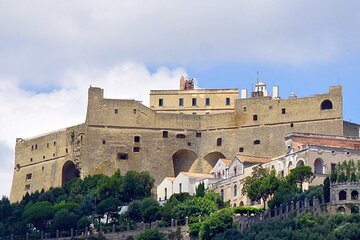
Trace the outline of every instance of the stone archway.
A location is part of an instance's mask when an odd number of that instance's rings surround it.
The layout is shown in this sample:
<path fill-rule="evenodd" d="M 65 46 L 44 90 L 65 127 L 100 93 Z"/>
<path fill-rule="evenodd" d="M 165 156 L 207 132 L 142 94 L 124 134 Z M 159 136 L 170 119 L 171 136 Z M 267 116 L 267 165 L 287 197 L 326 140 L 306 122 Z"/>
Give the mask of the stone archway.
<path fill-rule="evenodd" d="M 346 211 L 345 207 L 341 206 L 337 208 L 337 212 L 340 213 L 345 213 Z"/>
<path fill-rule="evenodd" d="M 304 161 L 301 159 L 297 161 L 296 166 L 296 167 L 303 166 L 304 166 Z"/>
<path fill-rule="evenodd" d="M 193 151 L 185 149 L 181 149 L 174 153 L 172 157 L 173 161 L 174 171 L 174 175 L 176 176 L 181 172 L 195 172 L 194 169 L 194 164 L 197 158 L 197 155 Z"/>
<path fill-rule="evenodd" d="M 202 172 L 205 173 L 210 173 L 210 172 L 214 167 L 219 159 L 221 158 L 225 158 L 225 155 L 223 153 L 215 151 L 207 154 L 203 157 Z"/>
<path fill-rule="evenodd" d="M 345 190 L 343 190 L 339 192 L 339 201 L 343 201 L 347 200 L 347 194 Z"/>
<path fill-rule="evenodd" d="M 75 164 L 71 161 L 67 161 L 63 166 L 62 171 L 62 186 L 64 186 L 66 182 L 67 182 L 75 178 L 81 177 L 80 176 L 80 171 L 76 168 Z"/>
<path fill-rule="evenodd" d="M 317 158 L 314 163 L 314 173 L 317 174 L 324 174 L 324 162 L 321 158 Z"/>

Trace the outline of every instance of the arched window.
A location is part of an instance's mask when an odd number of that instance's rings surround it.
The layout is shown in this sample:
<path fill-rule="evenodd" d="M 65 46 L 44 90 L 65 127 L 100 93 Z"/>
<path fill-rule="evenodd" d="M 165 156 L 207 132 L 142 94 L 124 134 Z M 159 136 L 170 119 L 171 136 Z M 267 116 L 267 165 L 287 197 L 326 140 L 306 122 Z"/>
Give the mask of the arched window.
<path fill-rule="evenodd" d="M 239 205 L 240 206 L 244 206 L 244 202 L 242 200 Z"/>
<path fill-rule="evenodd" d="M 351 192 L 351 200 L 358 200 L 359 199 L 359 195 L 358 191 L 355 190 Z"/>
<path fill-rule="evenodd" d="M 323 160 L 319 158 L 315 160 L 314 165 L 314 170 L 316 171 L 313 171 L 317 174 L 324 174 L 324 171 Z"/>
<path fill-rule="evenodd" d="M 343 206 L 340 206 L 337 210 L 337 212 L 341 213 L 345 213 L 346 210 L 345 209 Z"/>
<path fill-rule="evenodd" d="M 296 167 L 300 166 L 304 166 L 304 161 L 302 160 L 298 160 L 296 164 Z"/>
<path fill-rule="evenodd" d="M 347 195 L 346 191 L 343 190 L 339 192 L 339 201 L 343 201 L 346 200 L 347 196 Z"/>
<path fill-rule="evenodd" d="M 237 196 L 237 186 L 235 183 L 233 191 L 234 198 L 235 197 Z"/>
<path fill-rule="evenodd" d="M 291 170 L 293 166 L 292 162 L 291 160 L 288 164 L 288 171 L 290 171 Z"/>
<path fill-rule="evenodd" d="M 329 100 L 324 100 L 321 104 L 321 110 L 326 110 L 333 109 L 333 105 L 331 101 Z"/>

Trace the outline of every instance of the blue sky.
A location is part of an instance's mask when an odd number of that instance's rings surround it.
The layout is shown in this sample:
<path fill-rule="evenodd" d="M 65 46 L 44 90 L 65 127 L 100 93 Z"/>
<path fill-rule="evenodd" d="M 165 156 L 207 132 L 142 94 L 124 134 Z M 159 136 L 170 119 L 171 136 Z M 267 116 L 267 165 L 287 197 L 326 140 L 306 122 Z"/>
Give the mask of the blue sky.
<path fill-rule="evenodd" d="M 105 88 L 105 96 L 116 98 L 135 98 L 147 105 L 149 89 L 176 89 L 179 85 L 178 81 L 182 75 L 196 79 L 200 88 L 250 88 L 256 81 L 257 70 L 261 79 L 270 86 L 280 85 L 280 95 L 285 99 L 293 90 L 299 97 L 327 92 L 330 85 L 343 85 L 344 107 L 344 119 L 360 123 L 360 115 L 357 104 L 357 96 L 360 91 L 358 77 L 360 73 L 360 24 L 360 1 L 307 0 L 299 1 L 279 0 L 267 1 L 253 0 L 249 1 L 237 0 L 220 1 L 214 0 L 176 0 L 172 1 L 156 0 L 102 0 L 54 1 L 40 0 L 5 0 L 0 2 L 0 160 L 3 166 L 0 170 L 0 195 L 9 195 L 14 161 L 15 137 L 29 137 L 84 122 L 85 118 L 87 91 L 89 85 Z"/>

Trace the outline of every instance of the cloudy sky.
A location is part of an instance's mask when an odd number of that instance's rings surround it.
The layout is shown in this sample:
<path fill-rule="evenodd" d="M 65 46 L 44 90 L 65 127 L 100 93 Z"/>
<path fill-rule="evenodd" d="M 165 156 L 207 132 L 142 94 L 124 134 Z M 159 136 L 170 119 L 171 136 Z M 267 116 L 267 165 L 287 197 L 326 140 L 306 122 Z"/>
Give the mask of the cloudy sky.
<path fill-rule="evenodd" d="M 149 89 L 177 89 L 180 76 L 194 77 L 201 88 L 251 88 L 256 80 L 256 72 L 260 71 L 260 78 L 269 85 L 279 85 L 281 97 L 286 97 L 294 90 L 300 97 L 327 91 L 330 85 L 342 84 L 344 97 L 344 119 L 360 123 L 358 102 L 360 67 L 360 1 L 305 0 L 301 1 L 278 0 L 266 1 L 250 0 L 246 1 L 236 0 L 219 1 L 209 0 L 166 0 L 105 0 L 101 1 L 93 0 L 59 1 L 55 0 L 0 0 L 0 159 L 2 166 L 0 170 L 0 195 L 9 195 L 14 164 L 14 149 L 16 137 L 29 137 L 84 122 L 86 106 L 87 88 L 91 85 L 105 88 L 105 97 L 138 99 L 148 104 Z"/>

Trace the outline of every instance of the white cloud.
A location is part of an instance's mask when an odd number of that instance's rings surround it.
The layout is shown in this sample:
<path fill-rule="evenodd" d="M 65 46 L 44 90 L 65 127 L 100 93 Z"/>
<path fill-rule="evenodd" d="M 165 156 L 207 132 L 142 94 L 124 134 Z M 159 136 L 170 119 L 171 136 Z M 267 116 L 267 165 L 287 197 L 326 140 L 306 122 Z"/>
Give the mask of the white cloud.
<path fill-rule="evenodd" d="M 360 16 L 357 12 L 360 6 L 360 1 L 289 1 L 285 0 L 265 1 L 256 0 L 248 1 L 231 0 L 227 1 L 208 0 L 190 1 L 165 1 L 161 0 L 145 1 L 140 0 L 122 1 L 109 0 L 101 1 L 92 0 L 66 1 L 23 1 L 1 1 L 0 8 L 0 71 L 11 76 L 19 76 L 24 80 L 40 83 L 59 80 L 56 76 L 70 67 L 93 66 L 108 66 L 127 59 L 144 62 L 148 65 L 195 66 L 206 66 L 223 62 L 237 63 L 242 62 L 258 62 L 302 65 L 332 61 L 350 55 L 359 54 Z"/>
<path fill-rule="evenodd" d="M 0 102 L 5 104 L 0 104 L 0 150 L 2 167 L 0 171 L 0 180 L 1 182 L 0 195 L 9 195 L 10 190 L 12 173 L 14 165 L 14 147 L 16 137 L 29 137 L 81 123 L 85 121 L 87 98 L 87 91 L 90 84 L 94 86 L 104 88 L 105 93 L 105 97 L 124 99 L 129 98 L 138 100 L 142 100 L 144 104 L 148 104 L 149 100 L 149 93 L 150 89 L 174 89 L 178 88 L 179 80 L 182 75 L 187 76 L 185 70 L 181 69 L 176 69 L 160 68 L 152 73 L 142 64 L 131 62 L 126 62 L 107 69 L 101 69 L 83 70 L 79 72 L 75 72 L 69 71 L 64 79 L 60 81 L 58 89 L 47 93 L 36 93 L 23 90 L 20 86 L 18 81 L 3 80 L 4 84 L 0 86 Z"/>

